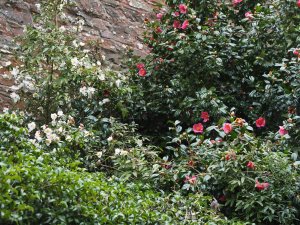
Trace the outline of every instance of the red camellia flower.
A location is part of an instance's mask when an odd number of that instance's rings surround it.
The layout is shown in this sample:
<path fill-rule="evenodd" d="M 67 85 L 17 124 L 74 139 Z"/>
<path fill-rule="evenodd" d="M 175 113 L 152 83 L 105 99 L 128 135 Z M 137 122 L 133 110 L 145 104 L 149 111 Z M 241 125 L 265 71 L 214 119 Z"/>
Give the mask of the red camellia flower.
<path fill-rule="evenodd" d="M 219 197 L 219 201 L 224 202 L 226 201 L 226 196 L 224 195 L 222 195 Z"/>
<path fill-rule="evenodd" d="M 297 49 L 293 51 L 293 53 L 295 56 L 299 56 L 299 51 Z"/>
<path fill-rule="evenodd" d="M 233 0 L 232 2 L 234 7 L 238 5 L 238 4 L 242 2 L 242 0 Z"/>
<path fill-rule="evenodd" d="M 236 159 L 236 153 L 234 152 L 230 152 L 225 155 L 225 160 L 228 161 L 231 159 L 234 160 Z"/>
<path fill-rule="evenodd" d="M 231 156 L 230 154 L 226 154 L 225 158 L 228 162 L 230 160 Z"/>
<path fill-rule="evenodd" d="M 194 123 L 193 128 L 194 133 L 203 133 L 203 125 L 200 123 L 196 124 L 195 125 Z"/>
<path fill-rule="evenodd" d="M 135 66 L 139 69 L 144 68 L 146 66 L 142 63 L 139 63 Z"/>
<path fill-rule="evenodd" d="M 252 20 L 254 18 L 252 12 L 249 11 L 245 13 L 245 17 L 250 20 Z"/>
<path fill-rule="evenodd" d="M 108 97 L 110 95 L 110 91 L 108 90 L 104 90 L 103 92 L 103 96 L 106 97 Z"/>
<path fill-rule="evenodd" d="M 162 13 L 158 13 L 156 16 L 157 19 L 160 20 L 162 19 L 163 15 Z"/>
<path fill-rule="evenodd" d="M 176 20 L 173 22 L 173 27 L 177 29 L 178 29 L 182 26 L 181 25 L 180 21 Z"/>
<path fill-rule="evenodd" d="M 177 11 L 172 14 L 174 17 L 177 17 L 181 14 Z"/>
<path fill-rule="evenodd" d="M 203 122 L 205 122 L 209 121 L 209 116 L 208 112 L 201 112 L 201 117 L 203 120 Z"/>
<path fill-rule="evenodd" d="M 300 0 L 298 0 L 297 3 L 298 8 L 300 8 Z"/>
<path fill-rule="evenodd" d="M 181 29 L 185 30 L 189 25 L 189 21 L 187 20 L 185 20 L 182 25 L 181 28 Z"/>
<path fill-rule="evenodd" d="M 185 176 L 185 182 L 184 180 L 185 183 L 188 182 L 193 185 L 196 184 L 197 178 L 194 174 L 192 177 L 188 176 Z"/>
<path fill-rule="evenodd" d="M 255 166 L 254 162 L 250 161 L 247 163 L 247 167 L 251 169 L 254 169 L 255 167 Z"/>
<path fill-rule="evenodd" d="M 146 72 L 145 68 L 140 68 L 139 71 L 139 75 L 143 77 L 146 76 L 147 70 Z"/>
<path fill-rule="evenodd" d="M 283 126 L 279 126 L 280 130 L 279 128 L 279 132 L 280 136 L 284 136 L 284 135 L 288 134 L 288 132 Z"/>
<path fill-rule="evenodd" d="M 233 129 L 231 124 L 229 123 L 224 123 L 223 126 L 223 131 L 227 134 L 229 134 L 232 130 Z"/>
<path fill-rule="evenodd" d="M 266 182 L 262 183 L 258 183 L 260 182 L 256 180 L 255 188 L 256 188 L 260 191 L 267 189 L 270 185 L 268 185 L 270 184 Z"/>
<path fill-rule="evenodd" d="M 179 10 L 181 14 L 186 14 L 187 12 L 187 6 L 184 4 L 180 4 L 179 6 Z"/>
<path fill-rule="evenodd" d="M 162 33 L 163 31 L 159 26 L 156 30 L 157 33 Z"/>
<path fill-rule="evenodd" d="M 256 126 L 259 128 L 261 128 L 265 126 L 266 122 L 265 118 L 261 117 L 259 117 L 256 121 Z"/>
<path fill-rule="evenodd" d="M 194 162 L 195 161 L 191 160 L 189 161 L 188 162 L 188 166 L 193 167 L 194 166 Z"/>

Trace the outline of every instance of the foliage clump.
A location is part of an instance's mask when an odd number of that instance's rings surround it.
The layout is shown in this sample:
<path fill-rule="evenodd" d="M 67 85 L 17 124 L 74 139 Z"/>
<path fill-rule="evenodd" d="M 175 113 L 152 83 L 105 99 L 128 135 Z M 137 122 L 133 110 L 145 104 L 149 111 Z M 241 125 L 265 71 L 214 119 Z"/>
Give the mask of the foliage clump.
<path fill-rule="evenodd" d="M 151 51 L 145 58 L 132 55 L 128 60 L 128 74 L 113 71 L 108 68 L 98 46 L 77 40 L 76 35 L 84 25 L 82 20 L 70 20 L 64 13 L 64 7 L 72 7 L 66 0 L 41 1 L 41 9 L 33 26 L 27 27 L 25 34 L 18 39 L 19 47 L 16 51 L 18 66 L 9 69 L 16 80 L 11 96 L 15 102 L 22 101 L 24 111 L 5 110 L 0 116 L 0 164 L 1 194 L 0 221 L 7 224 L 224 224 L 298 224 L 300 219 L 300 180 L 299 161 L 300 118 L 297 111 L 299 96 L 299 30 L 297 26 L 300 3 L 292 1 L 255 1 L 241 0 L 212 2 L 208 1 L 166 0 L 164 5 L 157 4 L 155 21 L 145 20 L 147 28 L 143 38 Z"/>

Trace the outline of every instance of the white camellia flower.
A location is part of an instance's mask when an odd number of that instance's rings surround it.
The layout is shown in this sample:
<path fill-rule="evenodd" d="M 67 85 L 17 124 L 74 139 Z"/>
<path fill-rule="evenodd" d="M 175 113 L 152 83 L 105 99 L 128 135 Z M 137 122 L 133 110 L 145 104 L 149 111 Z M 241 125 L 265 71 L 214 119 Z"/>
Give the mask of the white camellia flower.
<path fill-rule="evenodd" d="M 128 154 L 128 151 L 122 150 L 121 149 L 120 155 L 123 156 Z"/>
<path fill-rule="evenodd" d="M 57 115 L 58 114 L 55 113 L 51 114 L 51 118 L 53 122 L 54 121 L 57 119 Z"/>
<path fill-rule="evenodd" d="M 52 133 L 52 129 L 50 128 L 45 128 L 44 131 L 45 134 L 50 135 Z"/>
<path fill-rule="evenodd" d="M 111 136 L 107 138 L 107 141 L 110 142 L 113 140 L 113 137 Z"/>
<path fill-rule="evenodd" d="M 52 141 L 57 142 L 60 140 L 60 139 L 58 135 L 52 133 L 46 137 Z"/>
<path fill-rule="evenodd" d="M 28 130 L 29 132 L 33 131 L 36 127 L 36 126 L 35 122 L 32 122 L 28 124 Z"/>
<path fill-rule="evenodd" d="M 35 139 L 40 142 L 42 139 L 41 135 L 39 134 L 41 134 L 40 131 L 36 131 L 35 134 Z"/>
<path fill-rule="evenodd" d="M 8 113 L 9 112 L 9 108 L 5 107 L 3 109 L 3 113 Z"/>
<path fill-rule="evenodd" d="M 20 96 L 14 92 L 10 94 L 10 96 L 14 103 L 16 103 L 20 100 Z"/>
<path fill-rule="evenodd" d="M 16 78 L 19 73 L 19 69 L 14 67 L 12 71 L 11 72 L 12 75 Z"/>
<path fill-rule="evenodd" d="M 99 72 L 101 73 L 98 75 L 99 80 L 104 81 L 105 79 L 105 74 L 103 72 Z"/>
<path fill-rule="evenodd" d="M 88 97 L 88 98 L 92 98 L 92 96 L 93 96 L 95 92 L 95 88 L 91 87 L 88 87 L 86 91 L 86 93 Z"/>
<path fill-rule="evenodd" d="M 71 142 L 72 141 L 72 137 L 69 135 L 68 135 L 65 137 L 66 141 Z"/>
<path fill-rule="evenodd" d="M 142 147 L 143 143 L 143 141 L 139 139 L 139 140 L 136 141 L 137 145 L 140 147 Z"/>
<path fill-rule="evenodd" d="M 100 151 L 96 153 L 96 156 L 99 158 L 101 158 L 103 154 L 103 153 L 104 152 Z"/>
<path fill-rule="evenodd" d="M 77 48 L 78 46 L 78 44 L 76 40 L 75 39 L 72 43 L 73 46 Z"/>
<path fill-rule="evenodd" d="M 59 29 L 61 32 L 65 32 L 66 30 L 67 29 L 63 26 L 59 27 Z"/>
<path fill-rule="evenodd" d="M 122 150 L 118 148 L 116 148 L 115 151 L 115 155 L 119 155 L 120 154 Z"/>
<path fill-rule="evenodd" d="M 87 94 L 87 89 L 84 85 L 84 87 L 81 87 L 79 91 L 83 96 L 86 96 Z"/>
<path fill-rule="evenodd" d="M 57 133 L 62 133 L 63 131 L 63 127 L 59 127 L 57 131 L 59 132 Z"/>
<path fill-rule="evenodd" d="M 59 110 L 57 114 L 59 117 L 62 117 L 64 114 L 62 110 Z"/>
<path fill-rule="evenodd" d="M 77 57 L 75 57 L 71 59 L 71 64 L 76 67 L 78 67 L 80 64 L 80 62 Z"/>
<path fill-rule="evenodd" d="M 9 88 L 13 91 L 14 91 L 14 92 L 19 90 L 21 88 L 18 86 L 14 85 Z"/>
<path fill-rule="evenodd" d="M 45 144 L 46 142 L 47 147 L 48 146 L 51 144 L 52 140 L 50 139 L 46 139 Z"/>
<path fill-rule="evenodd" d="M 107 98 L 106 98 L 102 100 L 102 104 L 105 104 L 111 101 Z"/>
<path fill-rule="evenodd" d="M 120 81 L 119 79 L 115 81 L 117 87 L 119 88 L 121 83 L 121 79 Z"/>
<path fill-rule="evenodd" d="M 11 65 L 12 64 L 11 61 L 8 61 L 4 63 L 5 68 L 6 67 Z"/>
<path fill-rule="evenodd" d="M 41 4 L 37 4 L 39 3 L 35 4 L 36 7 L 39 12 L 41 8 Z"/>

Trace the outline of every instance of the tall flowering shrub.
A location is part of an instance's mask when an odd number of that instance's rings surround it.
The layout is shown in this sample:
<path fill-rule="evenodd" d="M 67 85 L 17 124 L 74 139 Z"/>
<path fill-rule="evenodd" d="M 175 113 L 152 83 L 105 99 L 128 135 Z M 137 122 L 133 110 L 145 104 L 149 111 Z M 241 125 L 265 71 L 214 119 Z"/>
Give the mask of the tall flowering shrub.
<path fill-rule="evenodd" d="M 244 1 L 166 1 L 166 5 L 162 6 L 155 11 L 157 18 L 144 20 L 148 28 L 143 39 L 149 48 L 149 55 L 145 58 L 133 58 L 129 63 L 135 92 L 134 97 L 133 114 L 142 120 L 154 120 L 162 125 L 170 119 L 179 119 L 184 123 L 190 123 L 189 118 L 194 118 L 198 105 L 188 104 L 189 99 L 199 99 L 198 93 L 205 88 L 213 92 L 214 98 L 204 100 L 208 107 L 200 109 L 214 111 L 214 108 L 231 107 L 235 107 L 237 114 L 244 118 L 254 120 L 262 116 L 270 122 L 265 129 L 274 128 L 278 125 L 274 121 L 282 120 L 282 114 L 287 112 L 288 107 L 296 107 L 299 96 L 293 84 L 281 72 L 284 67 L 277 67 L 282 62 L 297 59 L 292 53 L 297 47 L 299 30 L 291 28 L 299 22 L 299 9 L 294 1 Z M 147 75 L 139 77 L 135 64 L 143 62 Z M 281 74 L 275 80 L 270 81 L 270 77 L 277 73 Z M 272 86 L 280 80 L 283 84 Z M 216 111 L 217 116 L 223 111 Z"/>
<path fill-rule="evenodd" d="M 76 35 L 82 31 L 84 24 L 84 20 L 71 18 L 65 14 L 65 7 L 72 7 L 69 1 L 54 0 L 50 2 L 46 1 L 40 2 L 34 24 L 26 27 L 23 36 L 16 39 L 19 47 L 16 50 L 16 59 L 17 65 L 11 69 L 11 74 L 14 78 L 16 83 L 11 89 L 15 102 L 21 100 L 16 96 L 21 96 L 25 109 L 38 121 L 42 124 L 51 122 L 51 114 L 55 113 L 59 110 L 72 115 L 76 118 L 76 123 L 95 124 L 98 119 L 105 117 L 113 116 L 113 109 L 117 104 L 120 109 L 122 104 L 117 100 L 115 93 L 118 93 L 126 79 L 122 74 L 115 72 L 109 70 L 105 63 L 105 57 L 101 51 L 97 52 L 102 41 L 95 42 L 80 40 L 76 39 Z"/>

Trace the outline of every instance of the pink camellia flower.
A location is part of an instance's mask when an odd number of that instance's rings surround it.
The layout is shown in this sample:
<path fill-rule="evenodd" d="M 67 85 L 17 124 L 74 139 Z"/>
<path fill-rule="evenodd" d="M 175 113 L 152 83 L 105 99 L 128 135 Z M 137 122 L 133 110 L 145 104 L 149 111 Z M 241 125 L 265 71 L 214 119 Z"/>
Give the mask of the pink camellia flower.
<path fill-rule="evenodd" d="M 187 20 L 185 20 L 182 25 L 181 28 L 181 29 L 185 30 L 189 25 L 189 21 Z"/>
<path fill-rule="evenodd" d="M 247 163 L 247 167 L 250 169 L 254 169 L 255 167 L 255 166 L 254 162 L 250 161 Z"/>
<path fill-rule="evenodd" d="M 270 185 L 270 184 L 266 182 L 262 183 L 258 183 L 260 182 L 256 180 L 255 183 L 256 181 L 255 185 L 255 189 L 256 187 L 259 191 L 267 189 Z"/>
<path fill-rule="evenodd" d="M 300 0 L 298 0 L 297 3 L 298 8 L 300 8 Z"/>
<path fill-rule="evenodd" d="M 229 123 L 224 123 L 223 126 L 223 131 L 227 134 L 229 134 L 232 130 L 233 129 L 231 124 Z"/>
<path fill-rule="evenodd" d="M 185 183 L 188 182 L 193 185 L 195 185 L 197 181 L 197 177 L 194 175 L 192 177 L 188 176 L 185 176 L 185 180 L 184 181 Z"/>
<path fill-rule="evenodd" d="M 163 32 L 161 28 L 159 26 L 156 30 L 157 33 L 162 33 Z"/>
<path fill-rule="evenodd" d="M 180 12 L 177 11 L 172 14 L 175 18 L 176 17 L 180 16 Z"/>
<path fill-rule="evenodd" d="M 156 16 L 157 19 L 160 20 L 162 19 L 163 15 L 162 13 L 158 13 Z"/>
<path fill-rule="evenodd" d="M 256 126 L 259 128 L 265 127 L 266 122 L 265 118 L 261 117 L 259 117 L 256 121 Z"/>
<path fill-rule="evenodd" d="M 194 133 L 203 133 L 203 125 L 200 123 L 196 124 L 195 125 L 194 123 L 193 128 Z"/>
<path fill-rule="evenodd" d="M 203 120 L 203 122 L 205 122 L 209 121 L 209 116 L 208 112 L 201 112 L 201 117 Z"/>
<path fill-rule="evenodd" d="M 136 67 L 139 69 L 144 68 L 146 66 L 142 63 L 138 63 L 137 65 L 136 63 Z"/>
<path fill-rule="evenodd" d="M 252 20 L 254 17 L 251 11 L 249 11 L 245 13 L 245 17 L 250 20 Z"/>
<path fill-rule="evenodd" d="M 179 29 L 181 25 L 179 20 L 175 20 L 173 24 L 173 26 L 174 28 Z"/>
<path fill-rule="evenodd" d="M 284 135 L 288 134 L 288 132 L 283 126 L 279 126 L 280 130 L 279 128 L 279 132 L 280 136 L 284 136 Z"/>
<path fill-rule="evenodd" d="M 232 2 L 234 7 L 238 5 L 238 4 L 242 2 L 242 0 L 233 0 Z"/>
<path fill-rule="evenodd" d="M 184 4 L 180 4 L 179 6 L 179 10 L 181 14 L 186 14 L 187 13 L 187 9 L 188 7 Z"/>
<path fill-rule="evenodd" d="M 139 76 L 143 77 L 146 76 L 147 71 L 146 71 L 144 67 L 142 68 L 140 68 L 138 74 L 139 72 Z"/>
<path fill-rule="evenodd" d="M 296 48 L 293 52 L 293 53 L 295 56 L 299 56 L 299 52 Z"/>

